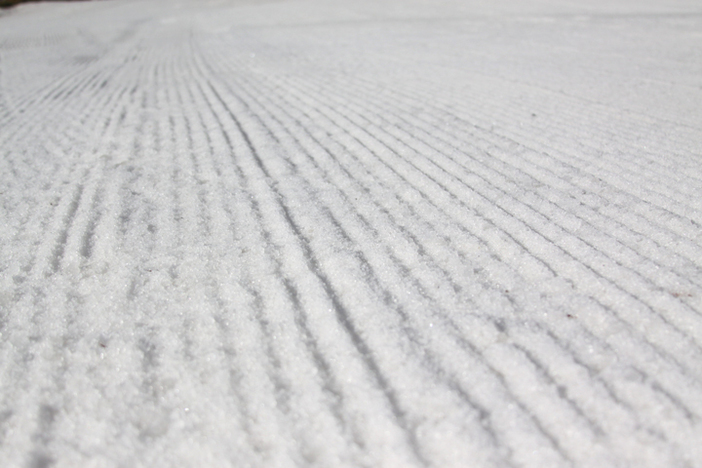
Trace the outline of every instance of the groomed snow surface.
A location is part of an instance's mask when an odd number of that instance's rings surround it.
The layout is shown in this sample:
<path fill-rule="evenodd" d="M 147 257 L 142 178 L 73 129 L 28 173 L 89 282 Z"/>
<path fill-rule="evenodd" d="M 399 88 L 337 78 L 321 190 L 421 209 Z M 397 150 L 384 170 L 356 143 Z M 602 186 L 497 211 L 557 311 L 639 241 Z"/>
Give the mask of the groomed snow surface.
<path fill-rule="evenodd" d="M 702 467 L 702 6 L 699 1 L 380 0 L 194 1 L 114 0 L 72 3 L 29 4 L 0 13 L 0 462 L 2 468 L 96 467 Z"/>

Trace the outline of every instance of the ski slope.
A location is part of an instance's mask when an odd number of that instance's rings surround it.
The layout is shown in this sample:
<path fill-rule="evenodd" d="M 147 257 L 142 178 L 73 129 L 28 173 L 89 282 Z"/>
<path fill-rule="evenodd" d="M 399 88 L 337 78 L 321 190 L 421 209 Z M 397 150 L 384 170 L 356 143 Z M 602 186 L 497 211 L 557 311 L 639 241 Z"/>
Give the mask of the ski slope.
<path fill-rule="evenodd" d="M 65 467 L 702 467 L 702 4 L 691 0 L 497 0 L 281 0 L 115 0 L 27 5 L 0 12 L 0 467 Z"/>

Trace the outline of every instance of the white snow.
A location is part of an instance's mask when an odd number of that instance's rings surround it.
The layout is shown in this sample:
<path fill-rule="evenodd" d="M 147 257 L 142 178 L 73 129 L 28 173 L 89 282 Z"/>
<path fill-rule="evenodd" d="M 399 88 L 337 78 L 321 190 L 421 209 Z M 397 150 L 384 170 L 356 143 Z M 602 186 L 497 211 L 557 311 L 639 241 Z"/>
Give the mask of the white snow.
<path fill-rule="evenodd" d="M 702 5 L 692 0 L 525 1 L 393 0 L 107 0 L 90 2 L 28 4 L 0 13 L 0 466 L 7 467 L 368 466 L 373 467 L 701 467 L 702 458 Z"/>

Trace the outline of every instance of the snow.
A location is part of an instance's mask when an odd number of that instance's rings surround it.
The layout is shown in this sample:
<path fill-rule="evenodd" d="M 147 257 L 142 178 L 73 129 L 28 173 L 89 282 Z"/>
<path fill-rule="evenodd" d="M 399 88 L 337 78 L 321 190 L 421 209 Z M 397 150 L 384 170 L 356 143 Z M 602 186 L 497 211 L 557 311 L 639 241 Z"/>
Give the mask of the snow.
<path fill-rule="evenodd" d="M 533 467 L 702 467 L 702 54 L 702 8 L 697 1 L 439 0 L 280 0 L 115 0 L 23 5 L 0 14 L 0 467 L 340 466 Z"/>

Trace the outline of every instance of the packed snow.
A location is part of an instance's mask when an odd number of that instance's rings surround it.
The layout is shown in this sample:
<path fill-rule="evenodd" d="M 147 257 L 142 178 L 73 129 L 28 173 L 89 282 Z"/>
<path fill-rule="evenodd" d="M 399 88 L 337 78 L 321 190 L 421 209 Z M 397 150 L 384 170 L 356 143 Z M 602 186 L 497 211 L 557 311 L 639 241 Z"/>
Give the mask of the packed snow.
<path fill-rule="evenodd" d="M 70 467 L 702 467 L 702 4 L 684 0 L 405 0 L 108 0 L 87 2 L 29 4 L 0 12 L 0 467 Z"/>

